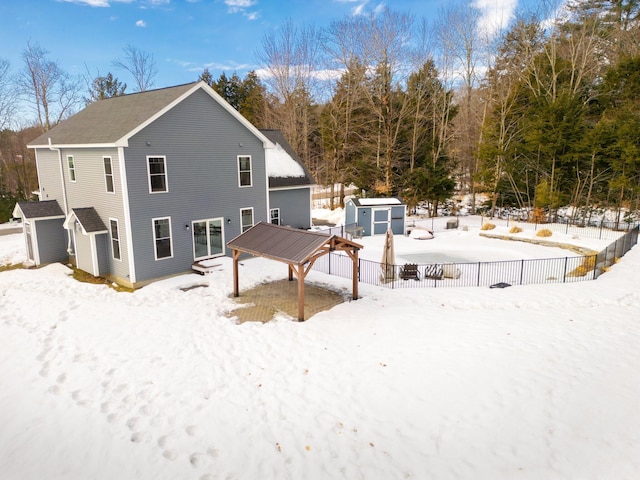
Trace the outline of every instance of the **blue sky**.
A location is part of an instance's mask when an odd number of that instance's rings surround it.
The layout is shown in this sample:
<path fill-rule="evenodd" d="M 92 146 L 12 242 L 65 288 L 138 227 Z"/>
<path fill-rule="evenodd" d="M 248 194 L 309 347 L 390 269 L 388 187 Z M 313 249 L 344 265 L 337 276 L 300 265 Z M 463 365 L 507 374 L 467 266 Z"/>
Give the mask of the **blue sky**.
<path fill-rule="evenodd" d="M 206 66 L 216 78 L 223 70 L 229 74 L 237 71 L 242 77 L 249 70 L 258 68 L 255 52 L 260 49 L 263 36 L 281 26 L 286 19 L 291 19 L 298 25 L 308 24 L 321 27 L 350 15 L 356 15 L 382 7 L 431 19 L 450 3 L 443 0 L 153 0 L 0 0 L 0 58 L 8 59 L 14 71 L 22 67 L 21 53 L 29 40 L 49 51 L 49 58 L 58 62 L 65 71 L 75 75 L 84 74 L 88 68 L 92 76 L 110 72 L 129 85 L 127 92 L 134 90 L 134 81 L 123 71 L 113 68 L 112 61 L 123 56 L 123 48 L 128 44 L 154 55 L 158 72 L 153 87 L 162 87 L 195 81 Z M 488 15 L 510 16 L 523 0 L 472 0 Z"/>

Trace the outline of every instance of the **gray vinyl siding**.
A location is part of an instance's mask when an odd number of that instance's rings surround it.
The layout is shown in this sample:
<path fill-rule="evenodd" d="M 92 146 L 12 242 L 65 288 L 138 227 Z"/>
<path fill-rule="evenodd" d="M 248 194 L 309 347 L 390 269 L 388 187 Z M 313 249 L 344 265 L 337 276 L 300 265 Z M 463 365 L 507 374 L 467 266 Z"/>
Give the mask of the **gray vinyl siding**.
<path fill-rule="evenodd" d="M 93 207 L 109 230 L 109 217 L 119 220 L 121 261 L 112 260 L 111 243 L 103 241 L 103 250 L 98 249 L 101 274 L 124 279 L 129 277 L 128 264 L 128 253 L 126 238 L 127 232 L 124 213 L 120 166 L 117 148 L 65 148 L 61 150 L 64 164 L 69 208 L 76 208 Z M 103 157 L 111 157 L 114 187 L 114 193 L 107 192 L 105 178 Z M 67 155 L 73 155 L 76 177 L 76 182 L 70 182 L 66 165 Z M 82 243 L 76 246 L 77 254 L 83 255 L 82 249 L 87 247 Z M 110 233 L 105 236 L 110 241 Z"/>
<path fill-rule="evenodd" d="M 191 221 L 224 217 L 224 243 L 240 234 L 240 208 L 254 207 L 254 222 L 268 221 L 265 161 L 263 143 L 228 112 L 203 91 L 199 90 L 132 137 L 125 151 L 126 175 L 129 193 L 133 243 L 135 254 L 136 281 L 141 282 L 190 270 L 193 259 Z M 155 260 L 152 218 L 171 217 L 173 258 Z M 149 193 L 147 156 L 165 156 L 168 189 L 167 193 Z M 237 155 L 250 155 L 252 160 L 252 187 L 238 188 Z"/>
<path fill-rule="evenodd" d="M 31 223 L 32 227 L 32 233 L 36 229 L 37 243 L 36 248 L 39 250 L 40 264 L 46 264 L 58 262 L 65 262 L 69 259 L 67 251 L 67 236 L 63 226 L 64 219 L 52 219 L 48 220 L 39 220 Z"/>
<path fill-rule="evenodd" d="M 357 219 L 356 218 L 356 208 L 352 201 L 348 201 L 345 207 L 345 223 L 346 225 L 350 225 L 354 223 L 356 223 Z"/>
<path fill-rule="evenodd" d="M 355 209 L 357 217 L 357 225 L 364 228 L 363 233 L 364 236 L 371 236 L 373 232 L 372 231 L 372 224 L 371 219 L 372 211 L 370 207 L 360 207 Z"/>
<path fill-rule="evenodd" d="M 60 165 L 57 151 L 46 149 L 36 149 L 36 157 L 38 173 L 40 194 L 41 196 L 40 200 L 57 200 L 61 208 L 64 209 L 63 190 L 62 182 L 60 176 Z"/>
<path fill-rule="evenodd" d="M 276 208 L 280 208 L 280 224 L 289 226 L 296 228 L 306 229 L 310 228 L 310 187 L 304 188 L 280 190 L 272 190 L 269 194 L 271 209 Z"/>
<path fill-rule="evenodd" d="M 391 206 L 391 228 L 393 233 L 397 235 L 403 235 L 405 232 L 405 221 L 406 205 L 402 205 L 400 206 Z"/>

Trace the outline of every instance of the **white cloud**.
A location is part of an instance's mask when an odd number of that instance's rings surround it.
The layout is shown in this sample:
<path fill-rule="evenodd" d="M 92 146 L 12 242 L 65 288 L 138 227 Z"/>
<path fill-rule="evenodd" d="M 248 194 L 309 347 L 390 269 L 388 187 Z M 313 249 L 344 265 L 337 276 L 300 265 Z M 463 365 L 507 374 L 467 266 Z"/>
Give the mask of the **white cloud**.
<path fill-rule="evenodd" d="M 478 23 L 478 30 L 492 36 L 507 26 L 513 17 L 517 6 L 518 0 L 474 0 L 471 5 L 480 11 L 481 17 Z"/>
<path fill-rule="evenodd" d="M 354 3 L 359 2 L 359 4 L 355 6 L 351 9 L 351 15 L 356 16 L 363 15 L 369 11 L 376 16 L 382 12 L 387 7 L 385 3 L 381 2 L 377 4 L 371 9 L 367 9 L 368 3 L 369 5 L 369 0 L 335 0 L 341 3 Z"/>
<path fill-rule="evenodd" d="M 257 2 L 257 0 L 225 0 L 224 2 L 227 6 L 230 12 L 235 13 L 243 11 L 248 8 L 254 6 Z"/>
<path fill-rule="evenodd" d="M 70 3 L 88 6 L 93 7 L 110 7 L 112 3 L 130 3 L 135 0 L 58 0 L 66 3 Z"/>
<path fill-rule="evenodd" d="M 255 6 L 258 2 L 258 0 L 224 0 L 225 5 L 227 5 L 229 13 L 240 13 L 245 16 L 249 20 L 256 20 L 259 16 L 259 12 L 255 11 L 248 11 L 249 8 Z"/>
<path fill-rule="evenodd" d="M 139 27 L 143 28 L 146 27 L 146 22 L 143 20 L 139 20 L 136 22 L 136 26 Z"/>
<path fill-rule="evenodd" d="M 110 5 L 109 0 L 61 0 L 66 3 L 71 3 L 89 6 L 94 7 L 109 7 Z"/>

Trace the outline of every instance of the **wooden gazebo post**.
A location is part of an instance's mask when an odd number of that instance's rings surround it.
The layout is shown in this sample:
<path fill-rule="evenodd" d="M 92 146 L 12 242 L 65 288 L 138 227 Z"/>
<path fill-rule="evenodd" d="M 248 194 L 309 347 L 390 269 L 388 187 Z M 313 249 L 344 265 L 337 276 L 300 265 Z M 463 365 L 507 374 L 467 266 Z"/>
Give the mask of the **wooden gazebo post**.
<path fill-rule="evenodd" d="M 241 251 L 233 249 L 232 251 L 233 265 L 233 271 L 234 293 L 234 297 L 239 297 L 239 273 L 238 268 L 239 258 Z"/>

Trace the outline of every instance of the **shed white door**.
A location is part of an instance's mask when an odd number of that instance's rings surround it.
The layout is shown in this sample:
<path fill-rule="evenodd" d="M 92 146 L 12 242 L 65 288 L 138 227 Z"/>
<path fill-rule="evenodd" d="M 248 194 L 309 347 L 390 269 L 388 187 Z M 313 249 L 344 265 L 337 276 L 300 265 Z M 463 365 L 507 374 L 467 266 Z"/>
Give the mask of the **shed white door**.
<path fill-rule="evenodd" d="M 377 209 L 372 209 L 373 235 L 381 235 L 385 234 L 388 228 L 390 228 L 391 216 L 391 208 L 381 208 Z"/>

